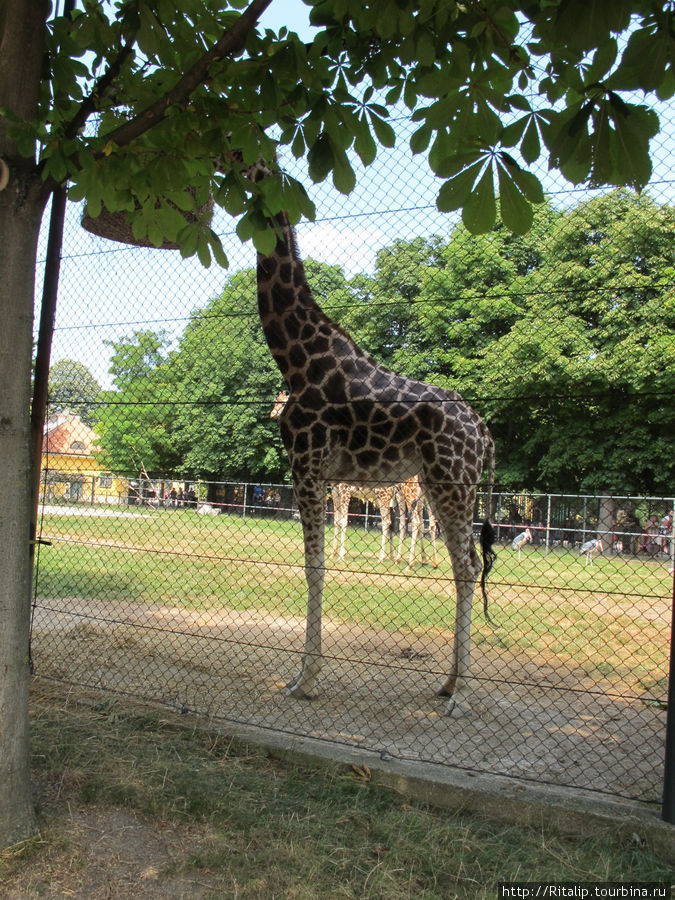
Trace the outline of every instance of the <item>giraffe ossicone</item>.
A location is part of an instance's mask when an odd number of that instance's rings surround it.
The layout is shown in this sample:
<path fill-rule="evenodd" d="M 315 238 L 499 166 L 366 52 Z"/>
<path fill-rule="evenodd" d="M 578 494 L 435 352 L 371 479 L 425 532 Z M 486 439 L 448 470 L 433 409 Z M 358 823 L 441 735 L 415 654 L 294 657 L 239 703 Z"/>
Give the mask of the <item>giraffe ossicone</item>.
<path fill-rule="evenodd" d="M 494 467 L 494 445 L 486 425 L 459 394 L 390 372 L 358 347 L 341 327 L 329 319 L 314 300 L 288 217 L 283 211 L 275 216 L 276 246 L 270 254 L 257 253 L 258 310 L 267 344 L 288 388 L 288 398 L 278 412 L 281 435 L 288 456 L 303 532 L 306 577 L 308 593 L 306 628 L 302 667 L 288 685 L 290 695 L 310 699 L 316 691 L 322 663 L 321 623 L 325 565 L 325 501 L 327 484 L 366 484 L 372 489 L 389 488 L 418 477 L 420 488 L 440 526 L 451 559 L 457 597 L 450 673 L 438 693 L 449 697 L 445 712 L 459 715 L 470 711 L 471 615 L 475 585 L 480 577 L 486 615 L 487 609 L 486 578 L 494 559 L 494 531 L 487 518 L 481 528 L 482 567 L 473 540 L 473 518 L 478 485 L 485 463 L 488 468 L 488 515 Z M 265 174 L 260 167 L 248 175 L 256 181 Z"/>

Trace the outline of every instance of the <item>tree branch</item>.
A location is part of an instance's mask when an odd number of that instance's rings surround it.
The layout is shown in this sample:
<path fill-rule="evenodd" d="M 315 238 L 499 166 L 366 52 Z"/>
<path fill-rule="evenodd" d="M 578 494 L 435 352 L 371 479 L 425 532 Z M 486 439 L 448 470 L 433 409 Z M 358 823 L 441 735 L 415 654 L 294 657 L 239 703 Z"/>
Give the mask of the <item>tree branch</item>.
<path fill-rule="evenodd" d="M 191 94 L 207 77 L 210 65 L 216 60 L 221 59 L 242 48 L 249 31 L 257 22 L 260 16 L 267 8 L 273 0 L 253 0 L 237 21 L 223 33 L 217 43 L 194 64 L 165 95 L 157 100 L 135 117 L 112 131 L 106 135 L 107 140 L 118 146 L 125 146 L 163 120 L 166 109 L 172 105 L 184 103 Z"/>
<path fill-rule="evenodd" d="M 123 64 L 132 52 L 135 41 L 135 35 L 121 48 L 116 58 L 107 70 L 96 82 L 90 95 L 83 100 L 73 118 L 63 131 L 66 138 L 73 138 L 84 125 L 91 114 L 99 109 L 97 98 L 101 97 L 120 72 Z"/>
<path fill-rule="evenodd" d="M 509 57 L 513 60 L 515 51 L 514 50 L 513 41 L 506 35 L 482 6 L 479 0 L 470 0 L 471 5 L 485 22 L 489 29 L 491 29 L 498 39 L 501 44 L 509 51 Z"/>

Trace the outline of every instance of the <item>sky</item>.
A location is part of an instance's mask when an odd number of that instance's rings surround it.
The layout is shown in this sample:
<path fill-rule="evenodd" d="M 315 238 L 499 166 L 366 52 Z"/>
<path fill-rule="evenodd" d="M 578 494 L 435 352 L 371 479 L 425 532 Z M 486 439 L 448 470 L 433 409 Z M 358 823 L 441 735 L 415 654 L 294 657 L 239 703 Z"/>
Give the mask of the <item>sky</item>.
<path fill-rule="evenodd" d="M 227 273 L 214 264 L 205 270 L 196 258 L 184 260 L 177 251 L 161 251 L 132 248 L 89 235 L 80 226 L 81 205 L 68 203 L 57 316 L 51 361 L 69 357 L 85 363 L 103 387 L 110 387 L 109 366 L 110 348 L 102 342 L 119 339 L 138 329 L 165 330 L 177 343 L 192 309 L 201 308 L 223 288 Z M 304 161 L 295 161 L 291 154 L 282 159 L 289 172 L 304 183 L 317 207 L 316 223 L 301 223 L 297 229 L 301 255 L 341 266 L 348 278 L 359 272 L 373 272 L 376 251 L 399 238 L 410 239 L 417 236 L 446 235 L 458 220 L 458 214 L 444 215 L 435 209 L 435 197 L 441 182 L 431 172 L 424 157 L 411 155 L 404 134 L 394 150 L 381 149 L 374 164 L 366 170 L 356 158 L 357 187 L 348 198 L 338 193 L 329 181 L 314 186 L 308 178 Z M 675 115 L 671 108 L 666 134 L 656 137 L 652 194 L 657 201 L 675 202 L 675 185 L 670 167 L 675 143 Z M 284 25 L 310 41 L 309 9 L 299 0 L 274 0 L 262 18 L 263 25 L 276 30 Z M 221 236 L 232 270 L 255 265 L 255 254 L 251 245 L 242 245 L 234 233 L 234 220 L 217 210 L 212 226 Z M 570 205 L 588 197 L 588 192 L 571 186 L 542 169 L 538 170 L 546 191 L 561 205 Z M 41 291 L 41 273 L 39 269 L 36 304 Z M 45 237 L 39 259 L 44 259 Z M 48 215 L 42 227 L 46 236 Z"/>

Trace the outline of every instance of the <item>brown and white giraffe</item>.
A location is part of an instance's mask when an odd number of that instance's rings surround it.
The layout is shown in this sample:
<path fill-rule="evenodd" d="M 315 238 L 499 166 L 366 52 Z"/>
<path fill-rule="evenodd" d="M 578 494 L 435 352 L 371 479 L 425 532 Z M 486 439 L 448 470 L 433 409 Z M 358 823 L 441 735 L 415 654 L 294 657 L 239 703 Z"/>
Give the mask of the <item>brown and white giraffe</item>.
<path fill-rule="evenodd" d="M 407 532 L 406 516 L 410 516 L 411 544 L 407 569 L 413 569 L 415 562 L 416 550 L 419 542 L 421 563 L 426 563 L 424 544 L 424 494 L 420 483 L 419 476 L 416 476 L 397 486 L 399 509 L 404 528 Z M 437 543 L 438 526 L 432 509 L 428 506 L 430 537 L 432 548 L 432 562 L 434 569 L 438 566 Z M 402 544 L 400 540 L 398 555 L 396 561 L 400 562 L 402 555 Z"/>
<path fill-rule="evenodd" d="M 294 697 L 310 697 L 315 693 L 322 663 L 322 601 L 325 573 L 325 501 L 327 484 L 353 483 L 379 487 L 393 486 L 416 476 L 438 520 L 451 559 L 457 595 L 454 636 L 450 673 L 438 693 L 450 697 L 445 712 L 459 714 L 470 711 L 470 635 L 473 592 L 480 575 L 486 613 L 485 579 L 493 561 L 494 530 L 486 519 L 481 531 L 482 568 L 473 542 L 473 518 L 477 489 L 484 463 L 488 464 L 491 484 L 494 461 L 493 439 L 481 419 L 458 394 L 390 372 L 361 350 L 343 329 L 328 318 L 315 301 L 307 281 L 289 217 L 283 211 L 273 218 L 278 242 L 270 254 L 257 254 L 258 309 L 266 341 L 289 389 L 289 397 L 278 416 L 283 443 L 288 454 L 303 531 L 308 596 L 306 630 L 302 666 L 287 688 Z M 266 174 L 262 166 L 248 175 L 256 181 Z"/>

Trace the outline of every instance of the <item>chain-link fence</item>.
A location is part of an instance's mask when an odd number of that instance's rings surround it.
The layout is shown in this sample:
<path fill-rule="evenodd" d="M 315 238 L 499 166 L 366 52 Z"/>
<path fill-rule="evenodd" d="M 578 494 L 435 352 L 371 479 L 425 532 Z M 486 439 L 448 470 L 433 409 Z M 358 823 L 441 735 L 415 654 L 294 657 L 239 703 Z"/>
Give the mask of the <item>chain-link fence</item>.
<path fill-rule="evenodd" d="M 527 236 L 515 237 L 499 227 L 475 238 L 434 207 L 436 184 L 403 149 L 384 152 L 348 199 L 321 185 L 312 193 L 321 217 L 298 232 L 309 282 L 321 307 L 376 359 L 394 371 L 460 392 L 489 424 L 497 446 L 495 487 L 489 503 L 482 483 L 475 511 L 475 534 L 485 514 L 494 522 L 498 555 L 488 582 L 490 623 L 476 598 L 472 617 L 471 716 L 444 715 L 446 700 L 434 694 L 449 676 L 456 588 L 444 538 L 424 498 L 396 491 L 384 498 L 364 483 L 349 491 L 347 520 L 336 515 L 336 485 L 326 491 L 327 574 L 323 606 L 324 664 L 313 700 L 300 700 L 284 691 L 302 663 L 306 592 L 302 529 L 273 407 L 284 384 L 263 340 L 257 310 L 253 249 L 239 245 L 228 219 L 215 219 L 232 268 L 207 270 L 171 251 L 143 250 L 103 241 L 81 230 L 76 209 L 68 212 L 40 496 L 41 522 L 32 641 L 36 674 L 131 694 L 228 720 L 357 746 L 389 756 L 572 786 L 654 802 L 661 793 L 673 573 L 672 391 L 673 387 L 673 182 L 663 173 L 667 133 L 653 183 L 642 197 L 622 190 L 588 193 L 546 182 L 549 198 Z"/>

